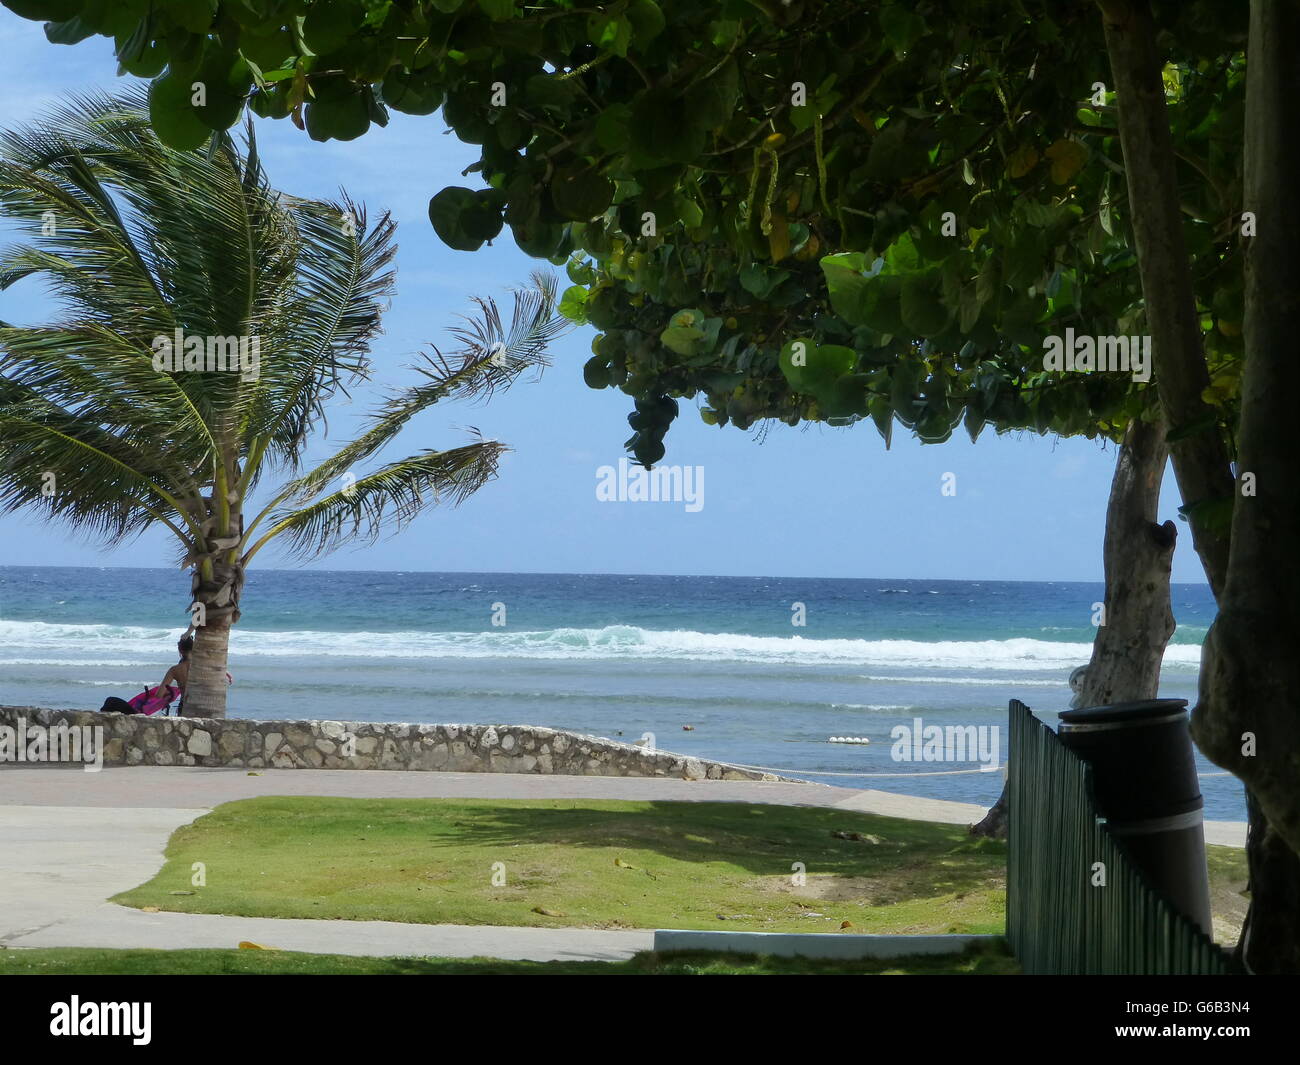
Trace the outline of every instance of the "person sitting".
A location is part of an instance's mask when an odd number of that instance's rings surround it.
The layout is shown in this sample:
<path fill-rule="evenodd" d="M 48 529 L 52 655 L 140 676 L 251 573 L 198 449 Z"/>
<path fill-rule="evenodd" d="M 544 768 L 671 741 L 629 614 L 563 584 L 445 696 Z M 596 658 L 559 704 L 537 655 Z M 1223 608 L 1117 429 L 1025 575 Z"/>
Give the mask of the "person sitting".
<path fill-rule="evenodd" d="M 194 638 L 188 633 L 178 641 L 177 649 L 181 656 L 180 661 L 169 669 L 155 692 L 169 693 L 175 690 L 180 696 L 181 701 L 178 707 L 178 715 L 183 708 L 185 688 L 187 684 L 190 665 L 190 657 L 194 644 Z M 175 696 L 173 695 L 166 700 L 168 706 Z"/>
<path fill-rule="evenodd" d="M 152 715 L 168 708 L 178 695 L 182 698 L 177 712 L 183 707 L 184 692 L 188 679 L 190 657 L 194 643 L 193 638 L 187 634 L 178 641 L 177 648 L 181 656 L 180 661 L 168 670 L 159 686 L 147 689 L 129 701 L 114 697 L 106 699 L 100 711 Z"/>

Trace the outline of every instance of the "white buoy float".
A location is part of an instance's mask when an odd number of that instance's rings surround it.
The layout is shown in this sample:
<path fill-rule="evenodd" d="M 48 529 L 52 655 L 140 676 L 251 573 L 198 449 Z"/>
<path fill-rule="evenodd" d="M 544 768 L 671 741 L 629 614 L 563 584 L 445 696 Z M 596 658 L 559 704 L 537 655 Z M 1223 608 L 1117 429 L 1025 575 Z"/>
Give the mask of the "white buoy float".
<path fill-rule="evenodd" d="M 856 737 L 845 736 L 841 737 L 829 737 L 827 742 L 834 743 L 851 744 L 866 745 L 870 743 L 870 739 L 865 737 Z"/>

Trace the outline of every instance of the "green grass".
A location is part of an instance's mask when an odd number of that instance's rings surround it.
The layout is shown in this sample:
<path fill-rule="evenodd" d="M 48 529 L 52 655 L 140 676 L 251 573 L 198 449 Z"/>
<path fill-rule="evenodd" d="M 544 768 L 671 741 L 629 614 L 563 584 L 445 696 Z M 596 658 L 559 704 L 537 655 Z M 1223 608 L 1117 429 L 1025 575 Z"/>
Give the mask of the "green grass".
<path fill-rule="evenodd" d="M 173 834 L 164 867 L 153 880 L 114 899 L 129 906 L 248 916 L 560 927 L 708 929 L 825 932 L 851 921 L 852 931 L 875 933 L 1000 933 L 1004 925 L 1006 844 L 969 837 L 965 828 L 820 808 L 692 802 L 399 800 L 267 797 L 228 803 Z M 206 887 L 190 884 L 195 862 L 205 865 Z M 808 881 L 801 887 L 792 882 L 793 863 L 803 863 Z M 861 833 L 867 843 L 833 837 L 835 831 Z M 505 885 L 493 884 L 494 862 L 504 865 Z"/>
<path fill-rule="evenodd" d="M 128 975 L 255 974 L 301 975 L 314 974 L 375 975 L 825 975 L 1018 974 L 1018 964 L 1003 951 L 991 949 L 970 952 L 958 957 L 923 957 L 882 961 L 838 961 L 738 956 L 709 953 L 639 954 L 625 962 L 541 962 L 417 957 L 389 958 L 251 950 L 111 950 L 80 948 L 0 949 L 0 975 Z"/>
<path fill-rule="evenodd" d="M 1214 939 L 1221 944 L 1233 944 L 1239 938 L 1250 900 L 1245 893 L 1248 879 L 1248 867 L 1244 848 L 1211 845 L 1206 847 Z"/>
<path fill-rule="evenodd" d="M 270 797 L 228 803 L 173 834 L 165 865 L 155 879 L 114 899 L 129 906 L 246 916 L 557 927 L 703 929 L 834 932 L 847 920 L 853 933 L 1001 933 L 1004 927 L 1006 846 L 1000 842 L 973 839 L 960 827 L 812 807 L 679 802 L 398 800 Z M 1207 847 L 1216 939 L 1234 942 L 1244 915 L 1245 854 L 1240 848 Z M 205 865 L 206 887 L 190 883 L 195 862 Z M 792 883 L 792 864 L 806 868 L 806 885 Z M 504 864 L 505 885 L 493 884 L 494 863 Z M 866 842 L 835 838 L 834 832 L 858 832 Z"/>

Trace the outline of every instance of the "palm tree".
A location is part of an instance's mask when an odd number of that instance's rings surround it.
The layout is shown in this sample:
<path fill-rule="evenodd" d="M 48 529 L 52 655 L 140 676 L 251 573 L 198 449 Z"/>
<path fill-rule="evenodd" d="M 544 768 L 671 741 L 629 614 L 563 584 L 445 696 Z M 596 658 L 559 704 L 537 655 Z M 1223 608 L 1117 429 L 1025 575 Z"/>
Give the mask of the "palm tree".
<path fill-rule="evenodd" d="M 517 292 L 508 326 L 491 299 L 478 299 L 476 315 L 452 330 L 458 349 L 445 356 L 436 347 L 418 357 L 411 386 L 388 391 L 359 436 L 312 469 L 303 469 L 303 447 L 324 422 L 327 403 L 369 375 L 369 350 L 393 285 L 394 224 L 386 213 L 372 226 L 358 205 L 297 199 L 268 186 L 249 123 L 242 152 L 224 133 L 198 153 L 168 149 L 151 132 L 144 93 L 74 98 L 37 124 L 0 134 L 0 211 L 21 228 L 26 241 L 0 252 L 0 290 L 31 274 L 45 278 L 67 312 L 51 324 L 29 327 L 0 323 L 0 511 L 32 507 L 113 547 L 159 524 L 176 536 L 180 568 L 190 570 L 195 643 L 185 701 L 187 716 L 223 717 L 230 626 L 238 621 L 246 566 L 275 540 L 300 559 L 400 528 L 433 503 L 460 503 L 495 475 L 504 445 L 475 435 L 460 446 L 370 463 L 417 414 L 443 399 L 482 399 L 547 364 L 546 347 L 562 330 L 552 277 L 534 274 L 533 287 Z"/>

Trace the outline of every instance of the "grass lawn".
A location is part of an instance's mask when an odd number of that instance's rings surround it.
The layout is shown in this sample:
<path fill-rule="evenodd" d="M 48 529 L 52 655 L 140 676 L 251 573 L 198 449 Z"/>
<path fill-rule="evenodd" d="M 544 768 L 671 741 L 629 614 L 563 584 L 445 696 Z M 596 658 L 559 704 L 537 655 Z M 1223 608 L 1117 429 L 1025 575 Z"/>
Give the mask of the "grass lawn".
<path fill-rule="evenodd" d="M 228 803 L 173 834 L 164 867 L 154 879 L 113 899 L 140 908 L 252 916 L 559 927 L 708 929 L 827 932 L 851 921 L 850 931 L 878 933 L 1001 933 L 1004 923 L 1006 844 L 971 838 L 964 828 L 819 808 L 718 803 L 587 800 L 396 800 L 268 796 Z M 190 883 L 195 862 L 204 863 L 206 887 Z M 806 884 L 793 883 L 795 862 L 806 868 Z M 857 833 L 861 839 L 836 838 L 835 832 Z"/>
<path fill-rule="evenodd" d="M 164 867 L 154 879 L 114 898 L 127 906 L 248 916 L 558 927 L 707 929 L 832 932 L 897 933 L 1002 933 L 1004 926 L 1006 844 L 969 837 L 965 828 L 814 807 L 595 800 L 400 800 L 268 797 L 228 803 L 174 833 Z M 1245 855 L 1242 849 L 1212 846 L 1208 850 L 1216 939 L 1234 943 L 1245 912 Z M 206 886 L 190 883 L 195 862 L 203 863 Z M 793 883 L 793 863 L 803 863 L 806 881 Z"/>
<path fill-rule="evenodd" d="M 1249 898 L 1244 894 L 1249 879 L 1245 848 L 1210 845 L 1206 847 L 1209 877 L 1212 924 L 1215 942 L 1226 945 L 1235 944 L 1239 938 L 1249 904 Z"/>
<path fill-rule="evenodd" d="M 540 962 L 420 957 L 386 958 L 253 950 L 106 950 L 79 948 L 0 949 L 0 975 L 139 975 L 242 974 L 445 975 L 775 975 L 795 974 L 826 975 L 1016 974 L 1020 971 L 1014 959 L 1002 951 L 983 950 L 956 957 L 924 957 L 873 962 L 749 957 L 708 953 L 640 954 L 625 962 Z"/>

